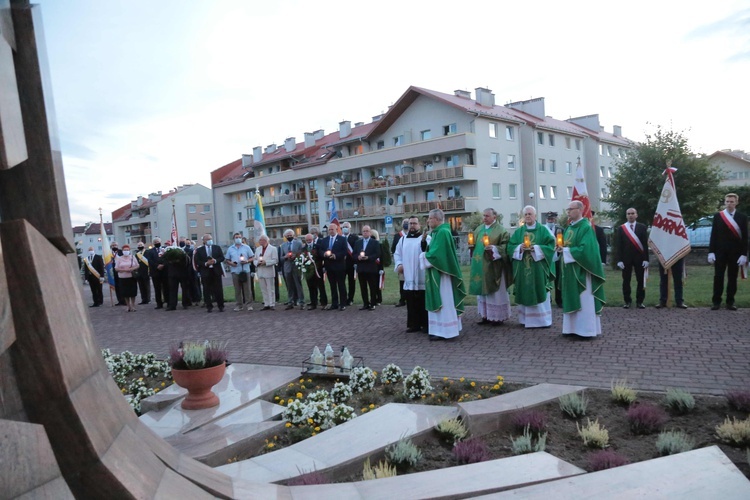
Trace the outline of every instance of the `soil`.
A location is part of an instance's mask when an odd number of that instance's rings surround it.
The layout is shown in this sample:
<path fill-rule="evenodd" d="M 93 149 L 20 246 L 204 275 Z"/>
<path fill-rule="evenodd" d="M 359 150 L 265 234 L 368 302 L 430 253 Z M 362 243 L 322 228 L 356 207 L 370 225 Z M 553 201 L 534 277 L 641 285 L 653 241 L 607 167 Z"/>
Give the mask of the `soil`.
<path fill-rule="evenodd" d="M 572 419 L 562 412 L 557 400 L 535 408 L 545 415 L 547 437 L 545 452 L 588 471 L 594 470 L 589 462 L 591 453 L 598 450 L 585 447 L 578 433 L 577 424 L 581 427 L 596 420 L 609 432 L 609 449 L 625 457 L 630 464 L 659 457 L 655 444 L 659 431 L 644 436 L 632 433 L 626 415 L 629 408 L 612 401 L 610 390 L 588 389 L 584 392 L 588 400 L 586 415 L 578 419 Z M 685 414 L 676 414 L 667 410 L 668 419 L 662 431 L 679 430 L 685 432 L 695 443 L 694 449 L 715 445 L 721 449 L 746 477 L 750 478 L 748 451 L 719 442 L 714 429 L 728 418 L 747 419 L 749 414 L 730 408 L 725 397 L 700 395 L 694 395 L 695 405 L 693 410 Z M 459 465 L 452 453 L 452 445 L 440 439 L 437 433 L 431 433 L 415 443 L 423 453 L 422 460 L 406 473 L 434 470 Z M 523 429 L 511 429 L 492 433 L 480 437 L 487 445 L 491 460 L 513 456 L 511 438 L 521 436 Z M 391 402 L 407 403 L 400 394 L 385 394 L 379 382 L 374 391 L 355 396 L 349 404 L 358 410 L 374 404 L 376 408 Z M 468 387 L 469 381 L 454 382 L 461 388 L 455 394 L 470 393 L 468 400 L 497 395 L 497 391 L 493 392 L 488 391 L 492 383 L 480 383 L 474 388 Z M 665 394 L 638 392 L 636 404 L 650 403 L 666 409 Z M 329 380 L 315 380 L 312 384 L 308 383 L 306 390 L 331 389 L 333 382 Z M 299 438 L 291 438 L 291 431 L 277 437 L 276 449 L 290 444 Z M 360 481 L 362 473 L 349 476 L 332 478 L 337 482 Z M 452 404 L 444 400 L 439 403 L 434 396 L 420 401 L 429 404 Z M 523 387 L 505 385 L 501 392 L 509 392 Z M 255 455 L 251 453 L 237 458 L 243 459 Z M 446 382 L 433 382 L 434 387 Z M 373 456 L 374 461 L 382 457 Z"/>

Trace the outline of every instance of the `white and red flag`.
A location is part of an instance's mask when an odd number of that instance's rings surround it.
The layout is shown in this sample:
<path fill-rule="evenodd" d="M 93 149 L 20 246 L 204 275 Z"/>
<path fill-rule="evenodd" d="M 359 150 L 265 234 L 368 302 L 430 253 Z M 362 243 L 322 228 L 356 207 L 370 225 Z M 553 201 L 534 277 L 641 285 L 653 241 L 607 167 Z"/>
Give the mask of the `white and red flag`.
<path fill-rule="evenodd" d="M 663 174 L 667 176 L 653 220 L 649 238 L 649 246 L 656 254 L 661 264 L 665 270 L 670 269 L 673 264 L 688 254 L 691 249 L 685 224 L 680 211 L 673 174 L 678 169 L 672 168 L 670 163 Z"/>
<path fill-rule="evenodd" d="M 585 181 L 583 169 L 579 156 L 575 176 L 572 196 L 572 200 L 576 201 L 580 201 L 583 205 L 582 217 L 586 218 L 590 220 L 592 219 L 590 202 Z"/>
<path fill-rule="evenodd" d="M 177 227 L 175 209 L 174 205 L 172 206 L 173 210 L 172 212 L 171 231 L 170 235 L 172 242 L 172 246 L 177 246 L 179 241 Z"/>

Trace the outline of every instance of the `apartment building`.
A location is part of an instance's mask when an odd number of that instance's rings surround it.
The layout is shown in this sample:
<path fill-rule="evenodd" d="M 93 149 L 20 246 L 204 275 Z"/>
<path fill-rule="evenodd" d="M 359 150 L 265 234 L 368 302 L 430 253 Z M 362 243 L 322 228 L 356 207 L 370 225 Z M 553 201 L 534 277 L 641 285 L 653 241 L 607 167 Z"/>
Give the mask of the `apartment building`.
<path fill-rule="evenodd" d="M 707 158 L 711 165 L 721 168 L 724 176 L 720 184 L 722 186 L 731 186 L 746 185 L 750 184 L 750 153 L 740 150 L 734 150 L 727 149 L 716 151 Z"/>
<path fill-rule="evenodd" d="M 199 184 L 189 184 L 177 187 L 164 194 L 160 191 L 136 199 L 112 212 L 112 221 L 114 236 L 118 243 L 131 245 L 141 242 L 150 245 L 153 238 L 158 236 L 165 240 L 170 238 L 173 204 L 175 209 L 178 234 L 197 241 L 204 234 L 214 232 L 214 216 L 211 189 Z"/>
<path fill-rule="evenodd" d="M 252 237 L 256 189 L 261 193 L 268 235 L 278 239 L 286 227 L 302 235 L 312 225 L 322 226 L 330 220 L 330 202 L 334 198 L 339 220 L 349 220 L 357 232 L 365 223 L 382 232 L 391 217 L 397 225 L 402 217 L 413 214 L 424 215 L 433 208 L 442 207 L 451 226 L 460 232 L 464 216 L 491 206 L 502 214 L 505 227 L 516 227 L 522 207 L 530 203 L 540 211 L 563 211 L 571 197 L 577 163 L 584 165 L 587 187 L 594 209 L 606 210 L 607 182 L 616 167 L 616 162 L 633 144 L 621 135 L 620 126 L 605 133 L 596 114 L 560 121 L 545 115 L 544 98 L 498 105 L 491 90 L 477 87 L 474 96 L 462 89 L 449 94 L 411 86 L 384 115 L 375 116 L 370 123 L 340 122 L 338 131 L 326 134 L 321 130 L 305 133 L 302 144 L 291 136 L 282 145 L 270 144 L 212 172 L 213 199 L 217 215 L 215 236 L 221 244 L 227 244 L 235 230 Z"/>

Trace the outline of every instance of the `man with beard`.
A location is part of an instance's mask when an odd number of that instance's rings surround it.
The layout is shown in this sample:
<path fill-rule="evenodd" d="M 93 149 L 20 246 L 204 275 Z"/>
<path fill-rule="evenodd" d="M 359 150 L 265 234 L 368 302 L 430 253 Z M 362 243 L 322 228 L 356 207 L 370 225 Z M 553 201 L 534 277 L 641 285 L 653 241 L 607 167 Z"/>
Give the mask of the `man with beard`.
<path fill-rule="evenodd" d="M 412 216 L 407 220 L 408 230 L 404 236 L 400 238 L 394 249 L 394 256 L 395 270 L 402 279 L 405 301 L 407 309 L 407 333 L 420 332 L 428 333 L 428 315 L 425 306 L 425 271 L 419 266 L 419 255 L 427 249 L 427 242 L 423 239 L 418 217 Z"/>
<path fill-rule="evenodd" d="M 499 325 L 511 316 L 510 301 L 507 290 L 512 281 L 509 267 L 505 263 L 507 259 L 506 247 L 509 239 L 509 234 L 497 221 L 497 213 L 493 208 L 488 208 L 483 211 L 483 224 L 476 228 L 474 232 L 475 247 L 471 262 L 471 271 L 469 293 L 477 296 L 477 305 L 479 314 L 482 319 L 478 324 L 486 324 Z"/>

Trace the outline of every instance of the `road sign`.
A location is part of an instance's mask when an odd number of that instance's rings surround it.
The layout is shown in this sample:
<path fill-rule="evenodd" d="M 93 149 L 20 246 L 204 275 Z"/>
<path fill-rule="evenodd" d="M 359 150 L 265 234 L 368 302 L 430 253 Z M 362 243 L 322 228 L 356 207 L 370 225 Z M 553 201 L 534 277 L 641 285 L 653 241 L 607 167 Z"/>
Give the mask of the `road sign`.
<path fill-rule="evenodd" d="M 388 229 L 392 228 L 393 224 L 393 216 L 388 215 L 386 216 L 385 217 L 385 227 Z"/>

